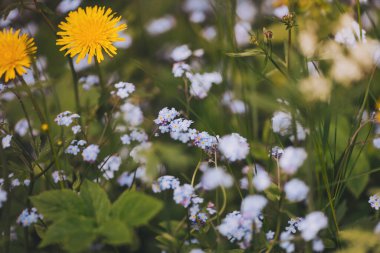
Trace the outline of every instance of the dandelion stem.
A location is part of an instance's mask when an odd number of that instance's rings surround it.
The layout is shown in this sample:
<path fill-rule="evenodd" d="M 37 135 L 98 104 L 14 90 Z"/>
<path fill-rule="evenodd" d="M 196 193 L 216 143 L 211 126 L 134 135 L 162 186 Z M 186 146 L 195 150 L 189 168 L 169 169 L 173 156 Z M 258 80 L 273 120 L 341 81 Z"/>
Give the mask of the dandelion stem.
<path fill-rule="evenodd" d="M 79 91 L 78 76 L 75 70 L 72 58 L 70 57 L 68 57 L 68 60 L 70 68 L 72 75 L 73 82 L 74 86 L 74 90 L 76 107 L 76 111 L 81 117 L 81 109 L 80 102 Z M 79 121 L 79 122 L 82 128 L 81 118 L 80 116 Z"/>

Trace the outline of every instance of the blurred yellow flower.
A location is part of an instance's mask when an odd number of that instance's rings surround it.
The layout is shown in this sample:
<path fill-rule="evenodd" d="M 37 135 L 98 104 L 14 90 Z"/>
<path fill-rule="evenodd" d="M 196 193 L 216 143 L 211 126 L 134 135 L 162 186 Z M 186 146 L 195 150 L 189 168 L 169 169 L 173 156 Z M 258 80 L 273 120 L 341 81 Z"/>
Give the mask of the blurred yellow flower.
<path fill-rule="evenodd" d="M 380 124 L 380 100 L 379 98 L 376 104 L 376 108 L 375 121 Z"/>
<path fill-rule="evenodd" d="M 93 7 L 86 7 L 86 9 L 79 8 L 78 10 L 70 12 L 64 21 L 59 24 L 60 31 L 56 34 L 62 38 L 57 39 L 57 45 L 62 46 L 60 50 L 61 51 L 67 50 L 65 55 L 70 55 L 70 57 L 78 56 L 76 61 L 77 63 L 83 59 L 88 54 L 88 63 L 91 63 L 93 57 L 96 56 L 96 60 L 100 63 L 104 59 L 103 54 L 103 50 L 111 57 L 116 54 L 116 47 L 111 44 L 115 42 L 125 40 L 117 34 L 128 27 L 126 24 L 119 24 L 121 17 L 115 17 L 115 13 L 109 8 L 95 6 Z"/>
<path fill-rule="evenodd" d="M 20 30 L 15 31 L 11 28 L 7 29 L 0 30 L 0 77 L 1 79 L 5 73 L 5 82 L 8 82 L 10 80 L 15 79 L 16 75 L 22 75 L 27 72 L 26 68 L 30 68 L 32 55 L 36 52 L 36 48 L 35 44 L 34 39 L 25 34 L 20 35 Z"/>

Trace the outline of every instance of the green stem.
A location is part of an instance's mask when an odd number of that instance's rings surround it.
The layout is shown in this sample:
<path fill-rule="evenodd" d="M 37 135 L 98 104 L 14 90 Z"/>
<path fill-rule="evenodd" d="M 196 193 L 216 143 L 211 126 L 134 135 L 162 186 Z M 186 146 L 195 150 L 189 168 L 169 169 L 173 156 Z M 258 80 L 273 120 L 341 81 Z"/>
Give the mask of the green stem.
<path fill-rule="evenodd" d="M 360 0 L 356 0 L 357 11 L 358 19 L 360 36 L 360 40 L 361 42 L 363 38 L 362 31 L 362 26 L 361 13 Z"/>
<path fill-rule="evenodd" d="M 287 59 L 287 63 L 288 71 L 290 74 L 291 64 L 291 52 L 292 36 L 292 30 L 290 27 L 288 30 L 288 49 L 287 54 L 288 52 Z"/>
<path fill-rule="evenodd" d="M 77 74 L 74 67 L 73 61 L 71 57 L 68 57 L 69 64 L 72 75 L 73 83 L 74 87 L 75 101 L 76 107 L 76 111 L 81 117 L 81 110 L 79 92 L 78 76 Z M 80 125 L 82 126 L 81 122 L 81 118 L 79 118 Z"/>

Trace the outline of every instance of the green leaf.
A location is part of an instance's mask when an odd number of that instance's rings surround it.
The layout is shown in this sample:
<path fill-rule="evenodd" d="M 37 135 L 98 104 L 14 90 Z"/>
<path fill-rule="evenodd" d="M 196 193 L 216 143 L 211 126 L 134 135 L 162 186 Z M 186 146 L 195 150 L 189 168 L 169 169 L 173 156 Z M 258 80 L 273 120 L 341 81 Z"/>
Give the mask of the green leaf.
<path fill-rule="evenodd" d="M 361 153 L 357 160 L 358 161 L 353 161 L 357 156 L 357 152 L 353 152 L 351 159 L 352 159 L 347 168 L 351 169 L 353 167 L 351 175 L 348 175 L 348 178 L 354 178 L 348 181 L 347 180 L 347 185 L 348 189 L 352 192 L 355 197 L 358 198 L 365 188 L 369 180 L 369 175 L 365 173 L 370 171 L 369 163 L 364 153 Z"/>
<path fill-rule="evenodd" d="M 124 222 L 130 226 L 137 226 L 145 224 L 152 218 L 161 210 L 163 206 L 162 202 L 154 198 L 143 193 L 137 192 L 125 191 L 114 203 L 111 210 L 111 215 L 116 218 Z"/>
<path fill-rule="evenodd" d="M 246 50 L 242 52 L 234 53 L 226 53 L 226 55 L 233 57 L 248 57 L 258 55 L 264 55 L 264 52 L 260 49 L 248 49 L 250 50 Z"/>
<path fill-rule="evenodd" d="M 100 223 L 108 218 L 110 212 L 111 204 L 105 191 L 97 184 L 88 180 L 85 180 L 82 185 L 81 188 L 80 196 L 83 201 L 86 208 L 91 216 L 96 218 L 96 222 Z"/>
<path fill-rule="evenodd" d="M 115 219 L 114 219 L 106 221 L 99 229 L 98 232 L 101 236 L 105 238 L 104 241 L 105 243 L 115 245 L 126 244 L 130 244 L 132 241 L 133 237 L 133 233 L 132 229 L 127 227 L 122 221 Z"/>
<path fill-rule="evenodd" d="M 33 204 L 42 215 L 48 220 L 56 220 L 68 214 L 73 215 L 87 215 L 84 203 L 79 197 L 76 193 L 70 190 L 65 189 L 63 190 L 52 190 L 44 192 L 36 196 L 30 197 Z"/>
<path fill-rule="evenodd" d="M 54 244 L 61 244 L 66 251 L 73 252 L 80 252 L 89 248 L 92 242 L 96 238 L 95 229 L 95 220 L 81 216 L 70 215 L 62 218 L 51 225 L 46 232 L 44 236 L 42 241 L 39 246 L 43 247 Z"/>

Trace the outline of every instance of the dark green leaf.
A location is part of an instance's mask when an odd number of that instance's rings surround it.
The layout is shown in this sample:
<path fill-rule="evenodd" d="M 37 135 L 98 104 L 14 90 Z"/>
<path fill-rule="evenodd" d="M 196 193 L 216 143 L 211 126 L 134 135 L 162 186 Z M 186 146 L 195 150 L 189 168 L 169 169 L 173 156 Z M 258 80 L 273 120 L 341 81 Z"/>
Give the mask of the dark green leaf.
<path fill-rule="evenodd" d="M 111 215 L 114 217 L 121 220 L 130 226 L 137 226 L 145 224 L 152 218 L 161 210 L 162 206 L 162 202 L 154 198 L 143 193 L 137 192 L 125 191 L 115 202 L 112 207 Z"/>
<path fill-rule="evenodd" d="M 105 220 L 106 220 L 110 212 L 111 204 L 105 191 L 97 184 L 88 180 L 85 180 L 82 185 L 80 195 L 89 214 L 93 217 L 95 217 L 97 222 L 100 223 Z"/>
<path fill-rule="evenodd" d="M 88 248 L 96 237 L 95 230 L 95 220 L 81 216 L 67 216 L 57 221 L 49 227 L 45 234 L 41 243 L 39 247 L 43 247 L 54 244 L 61 244 L 66 251 L 73 252 L 80 252 Z"/>
<path fill-rule="evenodd" d="M 40 213 L 44 215 L 47 220 L 55 220 L 59 219 L 63 216 L 68 214 L 75 215 L 87 215 L 87 213 L 83 202 L 76 193 L 70 190 L 65 189 L 63 190 L 52 190 L 44 192 L 36 196 L 31 197 L 31 201 Z"/>
<path fill-rule="evenodd" d="M 132 229 L 127 227 L 122 221 L 114 219 L 106 221 L 99 229 L 98 232 L 101 236 L 105 238 L 104 241 L 105 243 L 114 245 L 125 244 L 130 244 L 132 241 L 133 236 L 133 232 Z"/>

